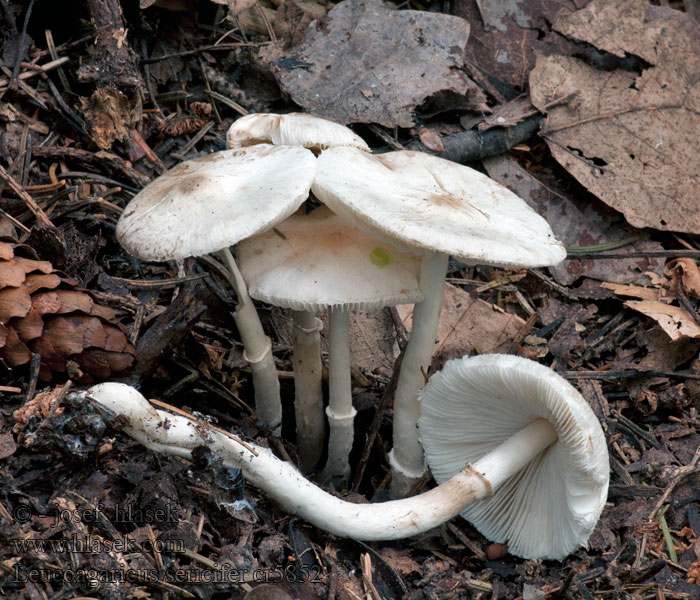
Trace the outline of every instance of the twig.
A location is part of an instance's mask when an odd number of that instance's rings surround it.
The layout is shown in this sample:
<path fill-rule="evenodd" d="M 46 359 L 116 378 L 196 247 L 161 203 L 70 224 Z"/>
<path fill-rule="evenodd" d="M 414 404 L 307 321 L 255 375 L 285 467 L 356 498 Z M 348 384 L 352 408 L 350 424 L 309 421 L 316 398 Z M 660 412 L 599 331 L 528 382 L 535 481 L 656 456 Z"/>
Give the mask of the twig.
<path fill-rule="evenodd" d="M 675 487 L 679 484 L 681 480 L 689 475 L 700 472 L 700 467 L 697 466 L 698 460 L 700 460 L 700 446 L 698 446 L 693 457 L 687 466 L 681 467 L 678 473 L 669 484 L 664 492 L 650 513 L 649 520 L 654 520 L 656 514 L 660 511 L 662 506 L 665 502 Z"/>
<path fill-rule="evenodd" d="M 639 251 L 628 251 L 616 253 L 606 252 L 584 252 L 567 255 L 567 260 L 586 258 L 601 259 L 641 258 L 687 258 L 700 259 L 700 250 L 677 249 L 679 250 L 661 250 Z"/>
<path fill-rule="evenodd" d="M 196 280 L 204 278 L 208 276 L 208 274 L 204 273 L 163 280 L 133 280 L 117 277 L 111 277 L 111 279 L 125 284 L 130 287 L 145 288 L 163 288 L 174 287 L 182 283 Z"/>
<path fill-rule="evenodd" d="M 52 222 L 37 203 L 9 173 L 5 168 L 0 165 L 0 179 L 4 180 L 16 195 L 26 204 L 29 209 L 35 216 L 38 222 L 41 226 L 53 229 L 55 228 Z"/>
<path fill-rule="evenodd" d="M 53 69 L 60 67 L 69 61 L 70 57 L 61 57 L 39 66 L 37 70 L 29 70 L 22 73 L 17 77 L 17 80 L 22 81 L 43 73 L 45 73 Z M 11 78 L 6 77 L 4 78 L 0 78 L 0 87 L 8 86 Z M 1 93 L 4 90 L 0 90 Z"/>
<path fill-rule="evenodd" d="M 542 119 L 540 116 L 534 116 L 508 128 L 494 128 L 483 132 L 471 130 L 445 136 L 441 140 L 445 151 L 437 153 L 429 150 L 419 141 L 414 141 L 407 145 L 407 149 L 420 151 L 435 155 L 456 162 L 462 163 L 471 162 L 502 153 L 536 134 Z"/>
<path fill-rule="evenodd" d="M 688 111 L 694 114 L 699 114 L 690 108 L 679 104 L 666 104 L 656 106 L 652 105 L 646 106 L 631 107 L 612 112 L 595 115 L 573 122 L 559 126 L 543 130 L 539 133 L 544 136 L 566 129 L 574 127 L 595 121 L 609 119 L 619 116 L 623 114 L 644 111 L 671 110 L 679 109 Z"/>
<path fill-rule="evenodd" d="M 27 10 L 17 46 L 18 49 L 16 62 L 13 68 L 12 76 L 8 85 L 9 87 L 13 87 L 13 83 L 18 77 L 23 55 L 26 51 L 24 47 L 27 36 L 27 31 L 28 25 L 35 0 L 30 0 Z"/>

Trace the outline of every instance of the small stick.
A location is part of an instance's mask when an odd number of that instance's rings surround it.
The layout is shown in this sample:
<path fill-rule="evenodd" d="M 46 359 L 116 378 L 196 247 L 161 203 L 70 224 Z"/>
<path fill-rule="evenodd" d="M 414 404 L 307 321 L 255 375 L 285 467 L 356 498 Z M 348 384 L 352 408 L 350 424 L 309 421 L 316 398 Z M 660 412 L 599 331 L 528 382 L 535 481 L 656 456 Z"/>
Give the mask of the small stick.
<path fill-rule="evenodd" d="M 31 196 L 10 174 L 5 168 L 0 165 L 0 178 L 6 182 L 12 190 L 27 206 L 36 217 L 39 224 L 44 227 L 55 229 L 55 227 L 46 214 Z"/>
<path fill-rule="evenodd" d="M 584 258 L 601 259 L 641 258 L 687 258 L 700 259 L 700 250 L 677 249 L 679 250 L 661 250 L 639 251 L 630 251 L 611 253 L 613 252 L 586 252 L 571 254 L 567 255 L 566 260 L 580 259 Z"/>

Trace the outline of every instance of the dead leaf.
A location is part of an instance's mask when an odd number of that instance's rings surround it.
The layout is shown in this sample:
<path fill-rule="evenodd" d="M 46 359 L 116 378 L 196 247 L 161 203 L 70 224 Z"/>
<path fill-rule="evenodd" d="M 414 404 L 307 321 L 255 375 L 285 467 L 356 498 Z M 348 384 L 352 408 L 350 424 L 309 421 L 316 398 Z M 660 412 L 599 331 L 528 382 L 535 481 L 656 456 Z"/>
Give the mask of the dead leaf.
<path fill-rule="evenodd" d="M 676 274 L 680 272 L 683 291 L 687 294 L 700 299 L 700 271 L 695 261 L 689 258 L 680 258 L 669 262 L 666 266 L 667 270 L 671 271 L 675 277 L 670 287 L 674 288 Z"/>
<path fill-rule="evenodd" d="M 538 113 L 532 104 L 528 94 L 523 94 L 504 104 L 499 105 L 494 108 L 492 114 L 487 116 L 483 120 L 478 126 L 478 131 L 484 131 L 494 127 L 511 127 Z"/>
<path fill-rule="evenodd" d="M 435 152 L 444 152 L 444 147 L 440 135 L 435 129 L 432 129 L 422 126 L 418 129 L 418 133 L 421 143 L 427 148 Z"/>
<path fill-rule="evenodd" d="M 524 321 L 518 316 L 507 313 L 498 307 L 480 299 L 471 297 L 467 292 L 446 282 L 444 300 L 436 340 L 434 355 L 443 361 L 473 353 L 481 354 L 507 350 L 507 348 L 523 327 Z M 396 308 L 408 332 L 412 324 L 413 305 L 404 305 Z"/>
<path fill-rule="evenodd" d="M 649 6 L 642 0 L 629 0 L 613 3 L 597 0 L 581 11 L 557 18 L 554 28 L 613 52 L 635 54 L 651 64 L 639 74 L 622 70 L 600 71 L 574 58 L 562 56 L 540 57 L 530 76 L 532 103 L 548 116 L 542 132 L 555 158 L 592 193 L 623 214 L 633 226 L 694 233 L 700 229 L 700 172 L 690 166 L 700 164 L 700 148 L 696 142 L 700 124 L 700 65 L 696 50 L 700 26 L 686 15 L 672 9 Z M 576 100 L 565 105 L 546 108 L 555 98 L 576 94 Z"/>
<path fill-rule="evenodd" d="M 640 370 L 673 371 L 680 365 L 691 359 L 697 352 L 700 345 L 700 341 L 693 339 L 684 339 L 673 341 L 659 326 L 655 326 L 649 330 L 640 332 L 637 337 L 639 345 L 647 348 L 647 354 L 634 366 Z"/>
<path fill-rule="evenodd" d="M 459 17 L 414 10 L 392 10 L 377 0 L 343 0 L 330 11 L 326 22 L 309 29 L 301 46 L 276 63 L 273 69 L 283 91 L 308 112 L 342 123 L 378 123 L 388 127 L 414 125 L 414 109 L 435 94 L 446 91 L 461 96 L 467 96 L 470 102 L 486 102 L 478 87 L 463 72 L 463 54 L 469 34 L 469 24 Z"/>
<path fill-rule="evenodd" d="M 683 308 L 654 301 L 626 301 L 625 305 L 646 315 L 655 320 L 672 340 L 678 340 L 684 338 L 700 338 L 700 327 L 691 316 Z"/>
<path fill-rule="evenodd" d="M 638 241 L 624 247 L 620 252 L 633 250 L 661 250 L 661 244 L 651 241 L 649 234 L 632 228 L 616 213 L 601 203 L 596 203 L 559 189 L 557 180 L 553 177 L 546 180 L 546 184 L 526 171 L 514 158 L 505 155 L 485 159 L 483 163 L 490 177 L 516 193 L 549 222 L 556 236 L 568 247 L 588 246 L 620 241 L 626 238 L 636 237 Z M 607 260 L 583 259 L 571 258 L 556 266 L 549 268 L 556 280 L 567 286 L 583 276 L 619 283 L 638 283 L 647 279 L 649 271 L 663 272 L 663 260 L 651 258 Z M 539 177 L 544 180 L 545 174 L 540 173 Z"/>
<path fill-rule="evenodd" d="M 505 98 L 510 98 L 526 88 L 529 72 L 534 67 L 537 54 L 571 53 L 575 48 L 582 52 L 581 47 L 551 29 L 551 24 L 559 11 L 565 8 L 575 10 L 585 5 L 587 0 L 558 0 L 554 2 L 541 1 L 501 0 L 494 2 L 484 2 L 472 0 L 455 0 L 453 13 L 464 18 L 471 24 L 472 31 L 467 48 L 467 59 L 476 66 Z"/>
<path fill-rule="evenodd" d="M 612 290 L 617 295 L 639 298 L 645 300 L 660 301 L 662 295 L 661 290 L 657 288 L 646 287 L 634 285 L 619 284 L 611 282 L 601 282 L 601 287 Z"/>

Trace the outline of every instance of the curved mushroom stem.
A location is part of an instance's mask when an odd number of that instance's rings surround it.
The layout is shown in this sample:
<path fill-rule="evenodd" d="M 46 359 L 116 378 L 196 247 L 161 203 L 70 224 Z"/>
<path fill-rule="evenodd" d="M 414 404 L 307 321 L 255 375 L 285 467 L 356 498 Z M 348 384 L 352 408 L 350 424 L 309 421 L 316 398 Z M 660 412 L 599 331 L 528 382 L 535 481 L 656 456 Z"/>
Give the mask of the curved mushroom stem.
<path fill-rule="evenodd" d="M 255 394 L 256 413 L 261 424 L 271 430 L 273 435 L 279 436 L 281 432 L 282 413 L 279 380 L 271 349 L 271 340 L 264 332 L 259 317 L 237 265 L 229 249 L 225 248 L 218 253 L 226 264 L 230 283 L 237 295 L 238 303 L 233 316 L 240 334 L 244 348 L 244 357 L 251 367 Z"/>
<path fill-rule="evenodd" d="M 392 469 L 391 493 L 393 498 L 402 498 L 408 495 L 425 472 L 425 462 L 423 450 L 418 437 L 419 400 L 418 393 L 425 384 L 425 378 L 431 363 L 444 295 L 444 283 L 449 257 L 446 253 L 430 252 L 423 255 L 421 264 L 420 285 L 425 300 L 415 305 L 413 313 L 411 333 L 402 362 L 394 398 L 393 439 L 393 448 L 388 456 Z"/>
<path fill-rule="evenodd" d="M 469 504 L 491 495 L 496 487 L 518 472 L 558 438 L 556 432 L 548 421 L 539 419 L 509 438 L 491 452 L 438 487 L 414 497 L 374 504 L 355 504 L 330 495 L 304 478 L 294 466 L 275 457 L 270 450 L 246 443 L 199 420 L 197 424 L 183 416 L 176 416 L 155 409 L 135 390 L 124 384 L 107 383 L 96 385 L 88 391 L 89 397 L 115 413 L 127 415 L 129 424 L 124 430 L 141 443 L 154 450 L 188 458 L 195 447 L 206 445 L 229 466 L 240 469 L 246 479 L 263 490 L 286 510 L 335 535 L 362 540 L 395 540 L 422 533 L 441 524 L 462 512 Z"/>
<path fill-rule="evenodd" d="M 320 332 L 323 326 L 322 321 L 316 317 L 315 313 L 307 311 L 293 311 L 294 335 L 293 365 L 295 386 L 295 401 L 297 440 L 301 472 L 308 472 L 316 466 L 321 457 L 325 436 L 325 420 L 323 406 L 322 379 L 322 367 L 320 349 Z"/>
<path fill-rule="evenodd" d="M 329 426 L 328 460 L 319 480 L 339 483 L 338 479 L 348 479 L 350 472 L 349 457 L 354 437 L 354 419 L 356 412 L 352 403 L 352 392 L 349 323 L 349 310 L 345 308 L 330 308 L 329 314 L 329 405 L 326 410 Z"/>

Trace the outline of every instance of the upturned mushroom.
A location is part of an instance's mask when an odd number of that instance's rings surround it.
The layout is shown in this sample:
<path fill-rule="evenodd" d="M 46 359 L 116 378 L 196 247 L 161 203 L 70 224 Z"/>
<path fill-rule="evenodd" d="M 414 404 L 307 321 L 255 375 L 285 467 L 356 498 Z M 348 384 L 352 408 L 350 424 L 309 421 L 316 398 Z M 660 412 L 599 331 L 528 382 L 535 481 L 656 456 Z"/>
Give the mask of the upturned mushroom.
<path fill-rule="evenodd" d="M 349 147 L 329 149 L 320 154 L 312 192 L 330 208 L 370 234 L 404 249 L 410 249 L 422 255 L 420 282 L 425 298 L 414 310 L 412 333 L 403 359 L 394 400 L 393 448 L 390 454 L 392 469 L 392 493 L 396 498 L 407 495 L 425 471 L 425 459 L 418 437 L 418 394 L 430 365 L 443 297 L 443 283 L 450 254 L 468 264 L 484 264 L 505 267 L 532 267 L 558 264 L 565 256 L 565 249 L 555 238 L 547 222 L 516 195 L 477 171 L 458 164 L 422 153 L 405 151 L 374 155 Z"/>
<path fill-rule="evenodd" d="M 248 148 L 224 151 L 181 163 L 155 180 L 135 196 L 127 206 L 117 225 L 117 237 L 126 250 L 141 259 L 163 261 L 218 252 L 228 268 L 228 279 L 236 293 L 238 301 L 234 316 L 244 347 L 244 356 L 251 366 L 255 393 L 256 411 L 261 423 L 279 435 L 281 420 L 281 407 L 278 377 L 271 351 L 271 342 L 264 332 L 257 313 L 229 248 L 245 238 L 269 229 L 295 212 L 308 196 L 316 161 L 312 153 L 305 148 L 259 144 Z"/>
<path fill-rule="evenodd" d="M 560 560 L 586 542 L 602 510 L 608 484 L 608 467 L 605 439 L 600 426 L 583 398 L 554 372 L 519 357 L 495 368 L 493 357 L 448 362 L 444 372 L 432 377 L 421 394 L 427 411 L 420 430 L 428 448 L 428 437 L 447 438 L 443 448 L 429 458 L 430 465 L 444 480 L 438 487 L 414 497 L 377 504 L 351 504 L 327 493 L 306 480 L 291 464 L 277 459 L 269 449 L 258 447 L 206 423 L 156 410 L 132 387 L 115 383 L 97 384 L 86 395 L 104 407 L 127 418 L 124 431 L 152 450 L 189 458 L 197 446 L 207 446 L 224 464 L 241 470 L 246 479 L 262 489 L 288 511 L 333 534 L 363 540 L 395 540 L 430 530 L 474 505 L 467 518 L 482 514 L 490 521 L 487 526 L 495 538 L 509 542 L 511 552 L 526 558 L 551 558 Z M 463 424 L 472 410 L 478 410 L 478 438 L 471 441 L 458 433 L 455 421 Z M 496 419 L 482 401 L 483 393 L 501 409 Z M 447 396 L 446 417 L 437 417 L 443 395 Z M 454 447 L 470 447 L 459 459 Z M 471 371 L 466 379 L 460 370 L 464 368 Z"/>
<path fill-rule="evenodd" d="M 521 357 L 496 354 L 449 360 L 440 372 L 434 374 L 421 393 L 420 433 L 430 471 L 439 484 L 449 480 L 467 464 L 483 464 L 486 456 L 505 439 L 526 429 L 536 419 L 545 422 L 555 433 L 558 441 L 539 453 L 527 468 L 503 481 L 491 496 L 472 504 L 460 513 L 488 539 L 508 544 L 510 553 L 524 557 L 562 558 L 578 545 L 584 544 L 595 526 L 607 497 L 609 466 L 606 440 L 596 417 L 586 402 L 571 385 L 549 368 Z M 524 443 L 526 448 L 539 443 L 538 436 L 550 435 L 548 431 L 532 432 Z"/>
<path fill-rule="evenodd" d="M 330 431 L 327 463 L 321 478 L 333 481 L 347 477 L 350 470 L 348 459 L 354 438 L 353 422 L 356 412 L 352 404 L 350 359 L 349 310 L 367 310 L 419 301 L 424 297 L 418 285 L 419 259 L 413 255 L 401 253 L 362 232 L 324 206 L 307 215 L 298 213 L 269 231 L 241 242 L 238 247 L 240 267 L 252 297 L 270 304 L 295 311 L 315 312 L 328 309 L 329 315 L 329 405 L 326 410 Z M 297 434 L 302 470 L 310 470 L 319 459 L 323 440 L 322 398 L 317 396 L 315 388 L 305 389 L 303 381 L 297 381 L 296 400 Z M 295 358 L 295 364 L 305 362 Z M 295 354 L 303 349 L 295 347 Z"/>

